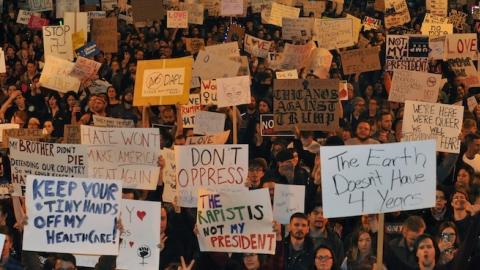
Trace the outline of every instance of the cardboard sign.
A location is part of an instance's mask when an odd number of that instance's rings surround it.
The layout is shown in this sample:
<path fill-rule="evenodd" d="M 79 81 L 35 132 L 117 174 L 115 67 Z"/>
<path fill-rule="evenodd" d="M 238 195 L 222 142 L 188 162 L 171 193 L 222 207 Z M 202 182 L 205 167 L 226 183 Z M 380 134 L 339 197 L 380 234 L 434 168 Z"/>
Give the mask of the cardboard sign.
<path fill-rule="evenodd" d="M 251 101 L 250 82 L 251 84 L 250 76 L 238 76 L 240 77 L 220 78 L 216 79 L 217 89 L 217 95 L 218 99 L 217 106 L 220 107 L 237 106 L 235 105 L 249 104 Z"/>
<path fill-rule="evenodd" d="M 122 224 L 125 231 L 121 236 L 122 238 L 120 245 L 119 255 L 117 259 L 117 267 L 120 269 L 136 269 L 153 270 L 159 269 L 160 253 L 160 249 L 156 246 L 160 242 L 161 202 L 154 202 L 135 200 L 122 200 L 121 210 Z"/>
<path fill-rule="evenodd" d="M 42 30 L 44 26 L 48 26 L 49 24 L 49 20 L 47 19 L 42 18 L 39 16 L 31 15 L 28 23 L 28 27 L 31 29 L 38 30 Z"/>
<path fill-rule="evenodd" d="M 188 12 L 186 11 L 176 11 L 170 10 L 168 11 L 167 12 L 167 28 L 188 28 Z"/>
<path fill-rule="evenodd" d="M 48 11 L 53 10 L 53 7 L 52 0 L 28 0 L 28 3 L 30 11 L 37 11 L 35 12 Z"/>
<path fill-rule="evenodd" d="M 215 144 L 226 144 L 230 134 L 230 130 L 228 130 L 220 133 L 202 136 L 198 136 L 188 137 L 186 139 L 186 145 L 194 145 Z"/>
<path fill-rule="evenodd" d="M 445 44 L 446 36 L 443 36 L 439 37 L 433 37 L 435 38 L 430 37 L 429 40 L 429 47 L 430 51 L 428 56 L 430 59 L 437 60 L 443 60 L 445 57 Z"/>
<path fill-rule="evenodd" d="M 432 37 L 436 37 L 445 36 L 453 33 L 453 24 L 447 23 L 423 23 L 421 29 L 422 35 L 426 35 Z"/>
<path fill-rule="evenodd" d="M 89 20 L 88 13 L 86 12 L 65 12 L 64 17 L 64 25 L 67 25 L 72 29 L 72 33 L 75 33 L 82 32 L 85 39 L 86 40 L 89 30 L 89 25 L 88 27 Z M 79 48 L 74 46 L 74 50 L 75 49 Z"/>
<path fill-rule="evenodd" d="M 324 48 L 328 50 L 339 48 L 349 47 L 354 45 L 353 21 L 349 18 L 344 18 L 340 19 L 316 19 L 314 25 L 314 35 L 313 39 L 317 41 L 320 48 Z"/>
<path fill-rule="evenodd" d="M 405 70 L 428 72 L 428 55 L 429 51 L 428 42 L 428 37 L 397 35 L 387 35 L 386 46 L 386 70 L 391 71 L 400 69 Z"/>
<path fill-rule="evenodd" d="M 87 126 L 81 125 L 81 144 L 91 144 L 88 148 L 88 176 L 94 178 L 122 180 L 124 188 L 152 190 L 156 190 L 160 169 L 158 166 L 158 161 L 160 154 L 160 134 L 159 129 L 149 128 L 107 128 Z"/>
<path fill-rule="evenodd" d="M 410 22 L 410 15 L 407 4 L 405 0 L 385 0 L 385 18 L 384 16 L 385 28 L 388 29 L 396 26 L 400 26 L 406 23 Z"/>
<path fill-rule="evenodd" d="M 358 43 L 361 29 L 362 27 L 362 23 L 360 19 L 352 15 L 348 14 L 346 14 L 346 18 L 351 19 L 353 28 L 352 30 L 353 32 L 353 40 L 355 44 Z"/>
<path fill-rule="evenodd" d="M 227 252 L 251 253 L 274 254 L 276 246 L 276 237 L 272 229 L 273 216 L 268 189 L 259 189 L 240 193 L 226 192 L 215 192 L 202 189 L 198 193 L 197 219 L 196 223 L 199 231 L 198 238 L 200 251 Z M 225 217 L 215 218 L 213 213 L 223 213 Z"/>
<path fill-rule="evenodd" d="M 117 17 L 109 17 L 107 18 L 97 18 L 92 20 L 91 29 L 91 37 L 96 43 L 98 48 L 105 53 L 115 53 L 118 51 L 117 24 Z"/>
<path fill-rule="evenodd" d="M 339 88 L 339 80 L 333 80 L 309 79 L 305 80 L 274 80 L 274 97 L 275 131 L 293 131 L 296 125 L 301 130 L 318 130 L 331 131 L 337 129 L 339 124 L 339 112 L 338 108 Z"/>
<path fill-rule="evenodd" d="M 3 142 L 3 132 L 4 134 L 3 130 L 16 129 L 20 128 L 18 124 L 4 123 L 6 124 L 0 124 L 0 142 Z"/>
<path fill-rule="evenodd" d="M 28 175 L 25 201 L 27 214 L 29 221 L 24 228 L 23 249 L 33 251 L 89 254 L 94 255 L 118 255 L 119 233 L 116 226 L 119 215 L 122 192 L 121 181 L 79 178 L 68 178 Z"/>
<path fill-rule="evenodd" d="M 181 105 L 181 114 L 183 122 L 183 127 L 186 128 L 193 128 L 196 123 L 196 113 L 201 110 L 200 99 L 200 94 L 196 93 L 198 94 L 190 94 L 189 96 L 189 100 L 187 104 L 188 105 Z"/>
<path fill-rule="evenodd" d="M 31 11 L 24 10 L 20 9 L 17 18 L 16 23 L 25 25 L 29 25 L 28 24 L 30 20 L 31 15 L 40 16 L 40 13 Z"/>
<path fill-rule="evenodd" d="M 423 72 L 403 70 L 395 70 L 393 76 L 388 100 L 392 102 L 404 102 L 407 100 L 412 100 L 436 103 L 438 98 L 438 94 L 441 87 L 443 87 L 441 74 L 436 74 Z"/>
<path fill-rule="evenodd" d="M 135 0 L 131 2 L 133 14 L 134 22 L 139 22 L 152 21 L 156 20 L 158 21 L 164 19 L 165 14 L 165 10 L 162 4 L 155 0 Z"/>
<path fill-rule="evenodd" d="M 202 80 L 201 83 L 201 104 L 204 105 L 217 105 L 217 85 L 215 80 Z"/>
<path fill-rule="evenodd" d="M 329 72 L 331 64 L 333 59 L 333 55 L 326 49 L 322 48 L 315 48 L 312 52 L 309 58 L 310 60 L 309 65 L 308 63 L 307 67 L 310 73 L 312 73 L 321 79 L 325 79 L 329 78 Z"/>
<path fill-rule="evenodd" d="M 274 220 L 282 224 L 289 224 L 291 215 L 297 212 L 304 212 L 305 200 L 305 186 L 301 185 L 286 185 L 277 183 L 275 186 L 274 195 L 273 210 L 273 214 Z"/>
<path fill-rule="evenodd" d="M 246 34 L 244 40 L 244 50 L 253 56 L 256 56 L 260 58 L 266 58 L 271 47 L 273 43 L 272 41 L 268 41 L 257 38 L 250 35 Z"/>
<path fill-rule="evenodd" d="M 44 48 L 45 56 L 55 56 L 66 60 L 73 61 L 73 55 L 72 36 L 73 30 L 67 25 L 59 25 L 55 26 L 43 26 L 43 36 Z"/>
<path fill-rule="evenodd" d="M 276 78 L 279 79 L 298 79 L 298 73 L 296 69 L 291 70 L 281 71 L 276 72 Z"/>
<path fill-rule="evenodd" d="M 243 39 L 245 34 L 245 29 L 241 26 L 243 25 L 234 24 L 230 24 L 229 29 L 227 36 L 227 42 L 238 41 Z"/>
<path fill-rule="evenodd" d="M 477 71 L 472 59 L 469 57 L 458 58 L 448 59 L 447 62 L 452 70 L 458 78 L 467 88 L 473 85 L 479 84 L 479 79 Z"/>
<path fill-rule="evenodd" d="M 84 46 L 76 50 L 76 53 L 80 56 L 88 58 L 95 56 L 100 53 L 100 51 L 97 47 L 97 46 L 95 42 L 91 41 L 92 42 L 89 42 Z"/>
<path fill-rule="evenodd" d="M 76 0 L 64 0 L 60 1 L 56 1 L 56 18 L 64 18 L 64 13 L 67 12 L 79 12 L 80 10 L 80 1 Z"/>
<path fill-rule="evenodd" d="M 190 24 L 194 24 L 203 25 L 204 15 L 204 6 L 203 4 L 195 3 L 179 3 L 179 9 L 182 10 L 186 10 L 188 13 L 188 23 Z"/>
<path fill-rule="evenodd" d="M 245 182 L 247 180 L 248 168 L 248 145 L 228 144 L 230 145 L 195 145 L 175 146 L 175 156 L 177 181 L 178 199 L 178 205 L 184 207 L 197 207 L 197 193 L 200 188 L 206 188 L 218 191 L 230 191 L 235 192 L 242 191 L 246 191 Z"/>
<path fill-rule="evenodd" d="M 229 16 L 242 15 L 244 10 L 243 6 L 244 2 L 243 0 L 221 0 L 220 3 L 220 15 L 223 16 Z"/>
<path fill-rule="evenodd" d="M 235 41 L 231 41 L 233 42 L 223 43 L 215 45 L 206 46 L 205 48 L 205 52 L 215 54 L 224 57 L 231 57 L 240 56 L 239 49 L 239 43 Z"/>
<path fill-rule="evenodd" d="M 282 131 L 284 132 L 279 131 L 275 131 L 275 125 L 274 114 L 261 114 L 260 117 L 260 130 L 261 136 L 266 137 L 267 137 L 287 136 L 291 137 L 295 136 L 293 132 L 289 131 Z"/>
<path fill-rule="evenodd" d="M 273 62 L 268 63 L 272 68 L 277 67 L 274 69 L 300 69 L 304 68 L 308 65 L 308 61 L 311 59 L 310 57 L 313 51 L 315 50 L 316 46 L 314 42 L 310 42 L 304 45 L 294 45 L 287 43 L 284 48 L 284 50 L 280 57 Z"/>
<path fill-rule="evenodd" d="M 184 41 L 186 45 L 186 50 L 191 53 L 193 54 L 197 54 L 200 50 L 204 49 L 205 45 L 204 39 L 200 38 L 184 38 Z"/>
<path fill-rule="evenodd" d="M 436 140 L 436 151 L 451 153 L 459 153 L 460 149 L 460 142 L 459 137 L 461 130 L 464 110 L 463 106 L 450 105 L 437 103 L 430 103 L 415 101 L 406 101 L 403 120 L 402 135 L 402 141 L 415 141 L 432 139 Z"/>
<path fill-rule="evenodd" d="M 323 13 L 324 11 L 325 13 L 327 1 L 316 1 L 318 2 L 303 1 L 303 12 L 304 16 L 306 16 L 310 17 L 313 15 L 314 18 L 321 18 Z"/>
<path fill-rule="evenodd" d="M 477 59 L 477 33 L 469 33 L 467 34 L 457 34 L 447 35 L 446 40 L 446 58 L 449 59 L 456 58 L 469 57 L 473 59 Z"/>
<path fill-rule="evenodd" d="M 282 27 L 282 19 L 285 18 L 297 18 L 299 17 L 300 9 L 298 8 L 293 7 L 279 4 L 275 2 L 271 2 L 271 8 L 262 10 L 261 14 L 262 22 L 263 23 L 270 24 Z"/>
<path fill-rule="evenodd" d="M 193 130 L 194 134 L 203 135 L 207 135 L 224 132 L 224 129 L 226 116 L 224 113 L 220 113 L 205 111 L 197 111 L 195 114 L 195 122 Z"/>
<path fill-rule="evenodd" d="M 9 144 L 12 173 L 11 171 L 12 183 L 21 185 L 25 185 L 27 175 L 38 175 L 62 177 L 87 177 L 88 160 L 87 159 L 87 150 L 86 146 L 80 145 L 48 143 L 44 142 L 32 141 L 14 138 L 9 138 Z"/>
<path fill-rule="evenodd" d="M 464 26 L 466 22 L 467 16 L 468 15 L 463 12 L 455 10 L 451 10 L 448 18 L 451 23 L 452 23 L 456 30 L 461 31 L 463 31 Z"/>
<path fill-rule="evenodd" d="M 282 18 L 282 39 L 287 40 L 308 40 L 312 38 L 313 33 L 314 19 L 312 18 L 305 18 Z"/>
<path fill-rule="evenodd" d="M 94 77 L 98 72 L 102 64 L 93 60 L 86 58 L 79 56 L 81 57 L 78 57 L 72 70 L 70 74 L 72 76 L 78 78 L 83 81 Z"/>
<path fill-rule="evenodd" d="M 162 196 L 162 202 L 173 202 L 175 197 L 177 196 L 176 171 L 175 155 L 175 151 L 167 148 L 162 148 L 161 154 L 165 162 L 165 165 L 163 169 L 163 182 L 164 188 Z"/>
<path fill-rule="evenodd" d="M 73 69 L 75 64 L 66 60 L 51 55 L 46 57 L 46 62 L 41 74 L 40 81 L 41 86 L 65 93 L 69 91 L 78 91 L 81 83 L 79 79 L 70 75 L 70 74 Z"/>
<path fill-rule="evenodd" d="M 138 61 L 137 64 L 136 80 L 134 91 L 135 91 L 133 104 L 134 106 L 155 105 L 174 104 L 178 103 L 183 104 L 187 104 L 192 74 L 191 72 L 193 59 L 189 57 L 184 58 Z"/>
<path fill-rule="evenodd" d="M 6 73 L 6 67 L 5 58 L 5 54 L 2 48 L 0 48 L 0 73 Z"/>
<path fill-rule="evenodd" d="M 363 19 L 362 23 L 365 31 L 373 30 L 377 30 L 381 28 L 382 26 L 382 21 L 379 19 L 374 18 L 367 16 L 366 15 Z"/>
<path fill-rule="evenodd" d="M 105 11 L 113 10 L 118 7 L 118 1 L 116 0 L 102 0 L 101 3 L 101 8 L 104 12 Z"/>
<path fill-rule="evenodd" d="M 329 218 L 353 216 L 419 209 L 433 207 L 435 203 L 435 189 L 436 181 L 432 181 L 436 176 L 436 164 L 435 141 L 425 141 L 368 145 L 320 147 L 320 158 L 322 168 L 330 168 L 322 171 L 322 195 L 324 216 Z"/>
<path fill-rule="evenodd" d="M 80 125 L 64 125 L 64 143 L 73 144 L 80 144 L 81 142 L 81 138 Z"/>
<path fill-rule="evenodd" d="M 8 148 L 9 146 L 9 139 L 11 138 L 15 138 L 34 141 L 38 141 L 42 138 L 45 137 L 41 129 L 18 128 L 18 124 L 16 128 L 10 129 L 4 129 L 3 128 L 1 137 L 2 139 L 1 144 L 1 148 Z"/>
<path fill-rule="evenodd" d="M 379 56 L 380 48 L 376 47 L 371 47 L 367 48 L 345 51 L 341 52 L 341 56 L 342 64 L 344 75 L 354 74 L 364 72 L 379 70 L 381 69 L 380 58 Z"/>
<path fill-rule="evenodd" d="M 438 16 L 445 17 L 449 14 L 447 13 L 448 9 L 448 0 L 426 0 L 426 9 L 432 14 Z"/>
<path fill-rule="evenodd" d="M 441 24 L 445 24 L 449 23 L 449 18 L 440 16 L 434 15 L 430 13 L 426 13 L 424 19 L 423 23 L 432 23 Z"/>
<path fill-rule="evenodd" d="M 93 114 L 93 120 L 94 126 L 99 127 L 121 128 L 134 128 L 135 126 L 134 121 L 130 119 L 122 119 L 109 117 L 105 117 Z"/>
<path fill-rule="evenodd" d="M 87 14 L 88 19 L 87 24 L 87 28 L 89 33 L 91 29 L 91 22 L 93 19 L 102 18 L 106 18 L 106 11 L 88 11 Z"/>

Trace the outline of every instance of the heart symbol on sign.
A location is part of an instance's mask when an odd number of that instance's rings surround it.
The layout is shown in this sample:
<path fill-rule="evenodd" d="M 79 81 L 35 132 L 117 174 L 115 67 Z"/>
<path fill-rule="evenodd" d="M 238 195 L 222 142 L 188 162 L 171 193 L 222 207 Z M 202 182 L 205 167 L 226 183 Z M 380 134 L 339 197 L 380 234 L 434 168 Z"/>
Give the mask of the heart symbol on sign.
<path fill-rule="evenodd" d="M 131 247 L 133 247 L 134 243 L 133 241 L 129 241 L 130 248 Z"/>
<path fill-rule="evenodd" d="M 137 211 L 137 215 L 139 219 L 143 221 L 143 219 L 146 215 L 146 212 L 144 211 Z"/>
<path fill-rule="evenodd" d="M 35 208 L 36 206 L 37 211 L 40 211 L 43 207 L 42 203 L 36 203 Z"/>

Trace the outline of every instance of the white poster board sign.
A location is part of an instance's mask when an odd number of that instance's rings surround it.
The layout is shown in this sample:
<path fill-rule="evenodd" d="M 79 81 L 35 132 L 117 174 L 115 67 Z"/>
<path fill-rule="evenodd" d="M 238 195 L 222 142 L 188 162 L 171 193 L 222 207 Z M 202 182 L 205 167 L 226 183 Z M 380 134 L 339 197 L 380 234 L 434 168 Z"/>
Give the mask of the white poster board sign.
<path fill-rule="evenodd" d="M 44 49 L 45 56 L 56 56 L 66 60 L 73 61 L 73 46 L 72 39 L 73 29 L 68 25 L 55 25 L 53 26 L 44 26 L 42 31 L 43 35 Z"/>
<path fill-rule="evenodd" d="M 162 171 L 163 175 L 163 179 L 164 189 L 162 196 L 162 201 L 166 202 L 170 202 L 170 203 L 174 201 L 175 196 L 177 196 L 176 179 L 176 170 L 175 155 L 175 151 L 167 148 L 163 148 L 161 154 L 165 162 L 165 166 Z"/>
<path fill-rule="evenodd" d="M 394 71 L 389 97 L 388 101 L 397 102 L 404 102 L 407 100 L 415 100 L 429 102 L 433 103 L 437 102 L 439 90 L 443 86 L 442 75 L 417 71 L 403 70 L 398 69 Z"/>
<path fill-rule="evenodd" d="M 291 215 L 297 212 L 304 212 L 305 200 L 305 186 L 301 185 L 292 185 L 276 184 L 275 183 L 273 212 L 274 220 L 282 224 L 289 224 Z"/>
<path fill-rule="evenodd" d="M 41 74 L 40 81 L 41 86 L 65 93 L 69 91 L 78 91 L 81 83 L 79 79 L 75 77 L 70 75 L 70 74 L 73 69 L 75 64 L 64 59 L 53 56 L 49 55 L 51 56 L 46 56 L 46 62 Z"/>
<path fill-rule="evenodd" d="M 208 135 L 223 132 L 224 130 L 226 116 L 224 113 L 220 113 L 205 111 L 198 111 L 195 115 L 195 124 L 193 130 L 194 134 L 203 135 Z"/>
<path fill-rule="evenodd" d="M 221 78 L 216 79 L 217 89 L 218 107 L 224 107 L 240 105 L 245 104 L 249 104 L 251 101 L 250 82 L 251 84 L 250 76 L 237 76 L 239 77 Z"/>
<path fill-rule="evenodd" d="M 433 207 L 435 203 L 436 171 L 436 164 L 435 141 L 406 142 L 387 144 L 320 147 L 321 168 L 330 168 L 322 171 L 322 191 L 324 216 L 330 218 L 354 216 L 410 210 Z"/>
<path fill-rule="evenodd" d="M 135 128 L 134 121 L 130 119 L 122 119 L 109 117 L 105 117 L 97 115 L 93 115 L 93 120 L 94 126 L 99 127 L 121 128 Z"/>

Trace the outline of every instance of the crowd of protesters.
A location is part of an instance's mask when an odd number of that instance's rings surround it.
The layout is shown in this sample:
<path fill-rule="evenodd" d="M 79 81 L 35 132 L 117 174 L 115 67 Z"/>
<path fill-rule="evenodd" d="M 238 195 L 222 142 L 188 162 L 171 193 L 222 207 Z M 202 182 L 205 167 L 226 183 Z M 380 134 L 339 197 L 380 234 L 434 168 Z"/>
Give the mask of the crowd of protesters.
<path fill-rule="evenodd" d="M 434 208 L 385 214 L 385 230 L 383 267 L 376 265 L 378 215 L 368 215 L 348 218 L 328 219 L 323 216 L 319 147 L 324 146 L 392 143 L 401 141 L 403 111 L 402 104 L 387 102 L 387 90 L 391 74 L 382 70 L 348 76 L 343 75 L 338 51 L 332 50 L 333 58 L 329 77 L 347 80 L 349 99 L 342 102 L 343 112 L 339 130 L 330 133 L 296 130 L 293 137 L 262 137 L 259 130 L 259 115 L 273 112 L 272 89 L 276 70 L 272 70 L 264 59 L 252 57 L 243 51 L 243 43 L 239 42 L 241 55 L 248 55 L 251 80 L 251 104 L 238 106 L 238 113 L 232 114 L 231 109 L 203 108 L 207 110 L 221 112 L 227 115 L 225 130 L 231 130 L 234 123 L 238 124 L 238 143 L 249 145 L 248 189 L 268 188 L 272 196 L 276 183 L 302 185 L 306 187 L 305 212 L 293 214 L 288 225 L 271 224 L 277 235 L 277 247 L 274 255 L 200 252 L 195 231 L 195 209 L 181 208 L 174 204 L 162 203 L 161 219 L 160 269 L 286 269 L 290 270 L 333 269 L 477 269 L 480 256 L 480 136 L 477 130 L 480 118 L 480 104 L 473 112 L 465 111 L 461 134 L 461 150 L 459 154 L 437 153 L 436 199 Z M 84 82 L 78 91 L 62 93 L 43 88 L 39 81 L 45 59 L 41 32 L 15 22 L 20 8 L 18 1 L 4 0 L 1 16 L 0 39 L 5 55 L 6 73 L 0 74 L 0 121 L 31 129 L 41 129 L 55 141 L 61 141 L 66 124 L 92 125 L 94 115 L 135 120 L 137 127 L 159 126 L 161 131 L 161 146 L 168 148 L 185 143 L 186 137 L 193 135 L 192 129 L 182 128 L 180 111 L 176 105 L 153 106 L 140 108 L 132 106 L 137 60 L 164 59 L 188 56 L 183 38 L 202 38 L 207 46 L 225 42 L 229 25 L 233 22 L 244 27 L 247 34 L 273 42 L 272 51 L 281 51 L 288 41 L 282 40 L 280 27 L 263 24 L 259 13 L 252 13 L 249 7 L 246 17 L 230 18 L 209 16 L 206 9 L 204 25 L 189 25 L 188 29 L 166 29 L 166 21 L 155 21 L 146 27 L 138 28 L 122 20 L 118 21 L 119 43 L 118 53 L 100 53 L 93 58 L 102 65 L 96 77 L 111 84 L 104 93 L 90 94 L 91 82 Z M 73 255 L 29 252 L 22 250 L 22 223 L 15 220 L 11 199 L 7 193 L 0 203 L 0 233 L 7 235 L 0 261 L 0 269 L 80 269 Z M 380 46 L 384 53 L 386 34 L 418 34 L 426 11 L 425 0 L 407 0 L 411 21 L 399 28 L 360 31 L 360 36 L 368 41 L 368 46 Z M 476 88 L 467 88 L 453 73 L 445 61 L 430 62 L 430 72 L 441 74 L 449 80 L 440 91 L 438 102 L 450 104 L 460 101 L 466 106 L 466 99 L 477 94 Z M 347 13 L 361 19 L 367 16 L 383 20 L 383 13 L 374 10 L 374 1 L 362 0 L 328 1 L 323 16 L 333 18 L 345 17 Z M 124 198 L 141 200 L 162 201 L 163 182 L 160 176 L 157 191 L 124 190 Z M 472 15 L 472 5 L 459 3 L 472 1 L 450 1 L 450 7 L 469 15 L 463 29 L 464 33 L 477 33 L 477 24 Z M 10 183 L 10 170 L 8 152 L 2 151 L 0 175 L 3 184 Z M 115 257 L 102 256 L 94 269 L 115 269 Z M 53 11 L 42 12 L 42 17 L 50 19 L 50 24 L 60 23 Z M 299 74 L 303 77 L 316 77 L 303 69 Z M 118 16 L 118 10 L 108 11 L 108 16 Z M 162 170 L 164 163 L 161 158 L 159 165 Z M 238 121 L 231 120 L 234 114 Z M 232 135 L 227 143 L 232 143 Z"/>

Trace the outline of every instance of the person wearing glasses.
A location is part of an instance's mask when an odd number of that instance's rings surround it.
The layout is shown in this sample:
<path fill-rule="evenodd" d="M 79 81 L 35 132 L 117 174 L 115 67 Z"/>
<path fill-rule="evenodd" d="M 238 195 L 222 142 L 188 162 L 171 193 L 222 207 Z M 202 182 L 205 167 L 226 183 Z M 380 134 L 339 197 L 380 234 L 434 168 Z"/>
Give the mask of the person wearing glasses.
<path fill-rule="evenodd" d="M 453 259 L 455 255 L 458 250 L 459 244 L 459 239 L 457 236 L 457 228 L 453 222 L 448 221 L 442 223 L 439 227 L 439 232 L 436 238 L 437 243 L 440 253 L 439 264 L 444 265 L 450 263 Z"/>
<path fill-rule="evenodd" d="M 331 248 L 327 245 L 319 245 L 315 251 L 314 264 L 314 268 L 312 269 L 319 270 L 336 270 L 339 268 L 337 268 L 334 254 Z"/>

